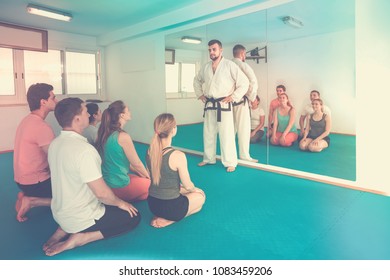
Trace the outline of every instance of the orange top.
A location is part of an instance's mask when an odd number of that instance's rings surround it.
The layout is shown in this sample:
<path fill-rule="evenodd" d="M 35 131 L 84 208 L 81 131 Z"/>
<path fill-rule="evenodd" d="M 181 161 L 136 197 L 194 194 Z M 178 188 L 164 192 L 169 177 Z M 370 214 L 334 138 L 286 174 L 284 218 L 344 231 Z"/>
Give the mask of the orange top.
<path fill-rule="evenodd" d="M 50 171 L 46 153 L 42 148 L 42 147 L 50 144 L 55 137 L 53 130 L 43 119 L 38 116 L 33 114 L 30 114 L 24 118 L 19 125 L 16 132 L 14 147 L 14 179 L 17 183 L 25 185 L 35 184 L 41 182 L 50 178 Z"/>

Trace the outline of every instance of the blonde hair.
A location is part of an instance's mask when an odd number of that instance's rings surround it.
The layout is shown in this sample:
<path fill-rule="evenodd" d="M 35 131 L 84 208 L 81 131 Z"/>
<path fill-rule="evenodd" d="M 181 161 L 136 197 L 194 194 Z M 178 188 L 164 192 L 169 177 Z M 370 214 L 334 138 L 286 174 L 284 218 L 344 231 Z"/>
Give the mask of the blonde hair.
<path fill-rule="evenodd" d="M 168 113 L 163 113 L 156 117 L 154 121 L 154 135 L 151 142 L 148 152 L 149 157 L 150 161 L 152 181 L 154 185 L 158 185 L 160 181 L 161 177 L 161 168 L 163 152 L 162 143 L 161 139 L 167 138 L 172 131 L 176 126 L 176 122 L 173 115 Z"/>

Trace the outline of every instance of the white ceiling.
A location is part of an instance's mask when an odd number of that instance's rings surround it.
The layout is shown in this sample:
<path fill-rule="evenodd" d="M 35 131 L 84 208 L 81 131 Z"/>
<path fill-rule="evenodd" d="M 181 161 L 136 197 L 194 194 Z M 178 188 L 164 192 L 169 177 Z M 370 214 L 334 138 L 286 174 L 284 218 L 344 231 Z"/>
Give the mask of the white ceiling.
<path fill-rule="evenodd" d="M 39 28 L 45 28 L 60 31 L 86 35 L 97 36 L 141 22 L 168 12 L 188 6 L 201 1 L 202 0 L 146 0 L 142 1 L 136 0 L 30 0 L 0 0 L 0 21 Z M 26 13 L 26 8 L 29 3 L 71 13 L 73 16 L 72 22 L 63 22 Z"/>
<path fill-rule="evenodd" d="M 310 36 L 350 29 L 355 28 L 355 0 L 296 0 L 291 2 L 264 10 L 258 11 L 199 27 L 174 33 L 167 36 L 166 41 L 167 47 L 178 49 L 183 48 L 196 50 L 207 49 L 207 42 L 211 39 L 219 39 L 225 44 L 233 45 L 237 43 L 252 44 L 261 44 L 267 42 L 272 42 Z M 281 19 L 286 16 L 292 16 L 304 23 L 303 28 L 298 29 L 284 24 Z M 184 36 L 192 36 L 202 38 L 203 42 L 199 45 L 190 45 L 181 42 L 180 38 Z"/>
<path fill-rule="evenodd" d="M 122 38 L 109 35 L 121 33 L 129 37 L 138 31 L 140 34 L 158 30 L 167 30 L 204 20 L 211 17 L 229 13 L 236 9 L 241 8 L 251 12 L 251 8 L 269 2 L 279 3 L 292 1 L 290 0 L 147 0 L 142 1 L 136 0 L 37 0 L 33 1 L 21 0 L 0 0 L 0 21 L 32 27 L 86 35 L 97 37 L 107 42 L 121 39 Z M 167 39 L 167 45 L 180 44 L 178 38 L 184 35 L 200 36 L 204 39 L 217 38 L 225 42 L 239 41 L 244 42 L 272 40 L 278 40 L 278 36 L 286 39 L 307 36 L 319 33 L 325 33 L 354 27 L 354 0 L 296 0 L 289 3 L 222 22 L 202 26 L 192 30 L 169 35 Z M 74 17 L 71 22 L 63 22 L 25 13 L 28 2 L 71 13 Z M 287 15 L 293 16 L 304 22 L 305 26 L 301 29 L 294 29 L 283 24 L 280 18 Z"/>

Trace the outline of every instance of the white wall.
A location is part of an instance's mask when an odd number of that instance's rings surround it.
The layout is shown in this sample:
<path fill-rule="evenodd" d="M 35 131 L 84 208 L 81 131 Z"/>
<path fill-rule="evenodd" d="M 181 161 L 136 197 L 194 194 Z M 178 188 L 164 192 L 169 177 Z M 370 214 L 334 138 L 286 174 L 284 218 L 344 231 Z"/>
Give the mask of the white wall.
<path fill-rule="evenodd" d="M 27 105 L 22 105 L 18 106 L 4 106 L 0 107 L 0 152 L 5 151 L 13 150 L 14 144 L 14 140 L 17 126 L 20 122 L 30 111 Z"/>
<path fill-rule="evenodd" d="M 372 189 L 382 190 L 390 195 L 389 162 L 390 156 L 388 130 L 389 123 L 387 115 L 389 111 L 390 97 L 388 90 L 388 80 L 390 77 L 390 37 L 388 29 L 390 25 L 390 18 L 387 13 L 390 9 L 390 2 L 383 0 L 375 1 L 356 1 L 356 62 L 357 70 L 356 74 L 357 80 L 356 88 L 357 92 L 357 182 L 360 186 Z"/>
<path fill-rule="evenodd" d="M 167 99 L 167 111 L 175 116 L 176 121 L 178 125 L 186 124 L 190 124 L 203 122 L 203 111 L 204 105 L 201 101 L 196 98 L 186 98 L 180 99 L 179 97 L 174 99 Z"/>
<path fill-rule="evenodd" d="M 153 134 L 153 123 L 155 118 L 158 114 L 166 112 L 165 88 L 165 43 L 164 36 L 160 34 L 136 39 L 110 45 L 106 49 L 106 58 L 105 62 L 106 66 L 107 94 L 110 101 L 123 100 L 128 106 L 132 114 L 132 120 L 127 124 L 125 128 L 134 140 L 142 142 L 149 143 Z"/>

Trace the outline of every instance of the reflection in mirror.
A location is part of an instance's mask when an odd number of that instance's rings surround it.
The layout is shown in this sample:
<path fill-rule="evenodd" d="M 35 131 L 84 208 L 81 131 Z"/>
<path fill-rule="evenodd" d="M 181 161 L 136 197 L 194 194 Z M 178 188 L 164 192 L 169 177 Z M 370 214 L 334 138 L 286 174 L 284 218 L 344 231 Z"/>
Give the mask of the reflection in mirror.
<path fill-rule="evenodd" d="M 259 159 L 259 163 L 354 181 L 356 177 L 356 167 L 355 138 L 356 134 L 355 113 L 355 37 L 355 13 L 354 0 L 336 1 L 306 0 L 297 0 L 279 6 L 207 25 L 203 27 L 167 35 L 165 47 L 175 49 L 178 53 L 176 58 L 180 61 L 180 51 L 183 50 L 183 61 L 185 56 L 200 57 L 195 67 L 198 67 L 209 60 L 207 49 L 207 40 L 215 38 L 222 40 L 225 57 L 232 58 L 232 48 L 237 43 L 244 45 L 248 51 L 257 48 L 267 47 L 267 63 L 263 60 L 247 60 L 257 76 L 259 85 L 258 95 L 267 116 L 270 102 L 276 97 L 276 85 L 283 84 L 296 113 L 294 122 L 299 132 L 300 126 L 299 119 L 306 105 L 310 102 L 309 95 L 312 90 L 318 90 L 325 105 L 330 108 L 332 123 L 329 148 L 319 153 L 304 152 L 299 149 L 298 140 L 290 147 L 268 146 L 264 136 L 260 144 L 251 144 L 251 157 Z M 202 129 L 203 104 L 188 92 L 173 99 L 167 93 L 167 107 L 169 112 L 175 114 L 180 124 L 197 124 L 180 127 L 176 145 L 192 150 L 203 152 Z M 202 43 L 198 45 L 182 44 L 179 39 L 184 36 L 188 36 L 202 38 Z M 286 24 L 283 20 L 287 15 L 301 21 L 303 26 L 299 28 Z"/>
<path fill-rule="evenodd" d="M 348 0 L 341 2 L 334 1 L 306 0 L 298 0 L 267 10 L 268 38 L 268 85 L 269 101 L 277 97 L 276 92 L 276 85 L 283 84 L 286 88 L 286 92 L 295 110 L 295 126 L 300 129 L 300 118 L 304 113 L 305 106 L 310 106 L 310 91 L 318 90 L 325 105 L 330 108 L 331 124 L 331 131 L 329 148 L 319 153 L 304 152 L 300 150 L 298 141 L 291 147 L 286 148 L 270 145 L 269 150 L 269 160 L 268 164 L 287 168 L 354 181 L 356 177 L 356 166 L 355 137 L 356 133 L 355 116 L 355 11 L 354 0 Z M 282 21 L 285 16 L 293 17 L 303 24 L 300 28 L 286 24 Z"/>
<path fill-rule="evenodd" d="M 217 39 L 221 41 L 223 45 L 223 57 L 230 59 L 234 58 L 232 51 L 235 44 L 242 44 L 249 53 L 247 63 L 251 66 L 255 73 L 259 85 L 258 94 L 261 100 L 260 106 L 266 109 L 267 100 L 267 84 L 265 56 L 266 28 L 266 18 L 265 11 L 261 11 L 241 17 L 238 17 L 210 24 L 201 27 L 183 31 L 166 36 L 166 48 L 174 49 L 177 54 L 175 59 L 177 67 L 185 63 L 195 63 L 196 74 L 202 65 L 206 63 L 210 60 L 208 53 L 208 42 L 212 39 Z M 203 152 L 203 103 L 195 97 L 193 86 L 189 92 L 181 88 L 185 77 L 191 76 L 191 86 L 193 82 L 194 76 L 191 72 L 180 72 L 172 78 L 170 66 L 166 65 L 166 85 L 172 84 L 172 89 L 166 89 L 167 95 L 167 106 L 168 112 L 173 113 L 177 118 L 178 122 L 181 126 L 173 144 L 188 149 Z M 261 141 L 251 147 L 252 158 L 256 159 L 263 164 L 267 164 L 267 140 L 264 136 Z M 199 38 L 203 41 L 199 44 L 184 44 L 180 39 L 187 36 L 194 38 Z M 217 140 L 217 154 L 220 154 L 219 143 Z M 257 53 L 252 52 L 252 57 L 250 51 L 257 48 Z M 248 24 L 253 27 L 247 32 Z"/>

